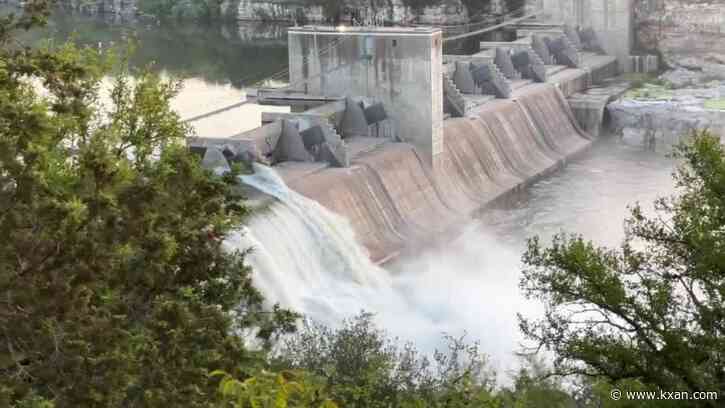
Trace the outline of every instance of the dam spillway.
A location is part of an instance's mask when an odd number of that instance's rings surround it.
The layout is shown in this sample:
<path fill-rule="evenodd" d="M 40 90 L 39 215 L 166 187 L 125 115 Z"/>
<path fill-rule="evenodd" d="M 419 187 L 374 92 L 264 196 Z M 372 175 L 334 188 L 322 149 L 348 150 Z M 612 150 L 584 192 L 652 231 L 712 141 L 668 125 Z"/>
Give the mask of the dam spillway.
<path fill-rule="evenodd" d="M 356 240 L 355 233 L 348 220 L 325 209 L 318 203 L 301 195 L 288 187 L 272 168 L 257 164 L 253 175 L 240 176 L 241 181 L 276 199 L 265 208 L 258 211 L 245 227 L 225 242 L 232 249 L 245 250 L 252 248 L 246 259 L 255 273 L 255 285 L 271 300 L 295 309 L 312 313 L 316 316 L 329 316 L 342 309 L 352 313 L 364 303 L 355 292 L 356 288 L 364 288 L 369 291 L 380 291 L 390 287 L 389 279 L 385 273 L 374 273 L 378 267 L 370 260 L 366 251 Z M 325 301 L 325 294 L 338 293 L 338 297 Z M 350 308 L 343 307 L 346 302 L 356 305 Z M 301 286 L 305 291 L 298 291 Z"/>
<path fill-rule="evenodd" d="M 466 108 L 463 117 L 453 115 L 442 120 L 443 143 L 434 169 L 427 168 L 426 158 L 409 141 L 385 140 L 383 123 L 375 136 L 347 134 L 336 118 L 330 119 L 350 150 L 348 167 L 333 165 L 285 152 L 267 163 L 272 166 L 264 168 L 282 175 L 295 192 L 306 192 L 309 205 L 294 205 L 301 196 L 278 195 L 251 182 L 276 201 L 265 210 L 256 211 L 232 247 L 255 250 L 245 258 L 254 272 L 254 282 L 271 303 L 277 301 L 313 319 L 335 324 L 364 308 L 385 317 L 399 313 L 399 309 L 375 300 L 400 298 L 401 293 L 420 299 L 414 304 L 417 313 L 400 313 L 397 323 L 384 325 L 387 329 L 414 326 L 412 317 L 428 314 L 433 317 L 430 331 L 407 335 L 393 330 L 404 339 L 427 341 L 445 330 L 467 328 L 473 340 L 484 339 L 488 353 L 496 342 L 516 344 L 516 336 L 507 336 L 505 324 L 498 324 L 518 311 L 514 291 L 507 288 L 516 286 L 520 250 L 499 244 L 511 240 L 504 228 L 486 222 L 501 212 L 520 215 L 529 198 L 561 181 L 560 173 L 579 182 L 580 189 L 559 188 L 555 193 L 565 201 L 547 201 L 530 215 L 536 227 L 549 222 L 558 229 L 568 226 L 560 219 L 577 219 L 596 224 L 598 218 L 582 216 L 565 203 L 567 199 L 581 204 L 582 191 L 597 190 L 596 202 L 602 207 L 612 208 L 612 193 L 594 182 L 587 159 L 569 167 L 580 171 L 558 172 L 501 207 L 486 212 L 472 221 L 466 216 L 551 171 L 589 143 L 570 116 L 567 100 L 572 89 L 553 82 L 518 85 L 507 98 L 492 98 L 478 106 Z M 442 239 L 449 255 L 446 259 L 435 247 L 415 253 L 416 265 L 407 269 L 409 282 L 424 282 L 395 290 L 399 264 L 411 265 L 409 256 L 380 268 L 366 258 L 369 252 L 376 261 L 385 260 L 421 241 L 442 236 L 436 232 L 462 224 L 481 226 L 487 239 L 465 233 L 457 240 Z M 277 123 L 273 127 L 297 120 L 299 132 L 306 129 L 303 113 L 264 123 Z M 572 77 L 586 78 L 586 73 L 568 67 L 560 71 Z M 542 229 L 528 229 L 521 216 L 512 218 L 529 234 L 539 234 Z M 323 101 L 347 105 L 344 94 L 337 94 Z M 608 212 L 601 219 L 616 225 L 618 217 Z M 336 217 L 324 217 L 319 211 L 335 209 Z M 468 256 L 461 248 L 460 240 L 471 246 Z M 466 264 L 471 265 L 468 277 L 459 273 Z M 635 184 L 647 184 L 639 177 L 630 177 Z M 395 181 L 402 178 L 412 180 L 404 186 Z M 615 173 L 611 170 L 592 167 L 592 171 Z M 371 136 L 372 144 L 356 143 Z M 257 168 L 254 176 L 262 177 L 264 173 Z M 438 258 L 449 260 L 442 267 Z M 323 194 L 330 197 L 321 206 Z M 258 152 L 268 153 L 260 144 Z"/>
<path fill-rule="evenodd" d="M 545 30 L 555 41 L 544 41 L 533 34 L 512 43 L 481 43 L 481 52 L 467 56 L 442 55 L 441 30 L 433 28 L 335 28 L 306 26 L 289 29 L 290 86 L 282 90 L 259 89 L 257 99 L 274 105 L 298 99 L 305 108 L 287 113 L 263 113 L 261 128 L 229 137 L 195 139 L 192 146 L 222 148 L 228 158 L 263 163 L 273 168 L 289 188 L 347 220 L 355 236 L 376 263 L 384 262 L 404 252 L 457 232 L 474 213 L 556 169 L 591 144 L 591 136 L 581 128 L 566 98 L 585 90 L 617 70 L 617 58 L 577 48 L 576 31 L 561 27 Z M 535 48 L 549 46 L 541 44 L 557 44 L 545 63 Z"/>
<path fill-rule="evenodd" d="M 373 260 L 380 261 L 408 245 L 435 237 L 467 220 L 474 212 L 508 193 L 516 190 L 557 168 L 568 158 L 588 147 L 591 142 L 573 121 L 558 89 L 552 85 L 542 84 L 528 87 L 517 94 L 515 100 L 502 100 L 482 106 L 474 116 L 444 120 L 444 150 L 439 167 L 432 171 L 426 167 L 412 146 L 404 143 L 384 144 L 353 159 L 349 168 L 326 168 L 295 178 L 289 168 L 280 170 L 281 176 L 287 179 L 291 188 L 349 220 L 360 241 L 369 251 Z"/>

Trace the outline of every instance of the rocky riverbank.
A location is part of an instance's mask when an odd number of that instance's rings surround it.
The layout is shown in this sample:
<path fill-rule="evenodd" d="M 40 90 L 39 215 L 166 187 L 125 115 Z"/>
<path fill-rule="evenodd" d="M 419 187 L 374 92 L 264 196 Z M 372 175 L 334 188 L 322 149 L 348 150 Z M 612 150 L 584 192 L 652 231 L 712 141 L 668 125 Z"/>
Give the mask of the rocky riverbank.
<path fill-rule="evenodd" d="M 725 80 L 725 0 L 640 0 L 635 10 L 637 51 L 656 52 L 661 56 L 662 60 L 671 70 L 665 79 L 677 87 L 692 86 L 699 86 L 714 80 Z"/>
<path fill-rule="evenodd" d="M 677 89 L 672 89 L 672 85 L 663 80 L 675 75 L 669 72 L 660 77 L 659 84 L 646 84 L 639 88 L 631 91 L 618 100 L 608 105 L 609 123 L 610 129 L 627 143 L 653 150 L 668 150 L 694 129 L 708 128 L 719 134 L 725 134 L 725 81 L 712 81 L 705 87 L 695 87 L 689 86 Z"/>
<path fill-rule="evenodd" d="M 635 53 L 654 53 L 659 55 L 664 70 L 657 79 L 651 78 L 608 106 L 609 127 L 627 143 L 655 150 L 668 150 L 692 129 L 708 128 L 716 132 L 725 133 L 725 0 L 637 0 L 635 4 Z"/>

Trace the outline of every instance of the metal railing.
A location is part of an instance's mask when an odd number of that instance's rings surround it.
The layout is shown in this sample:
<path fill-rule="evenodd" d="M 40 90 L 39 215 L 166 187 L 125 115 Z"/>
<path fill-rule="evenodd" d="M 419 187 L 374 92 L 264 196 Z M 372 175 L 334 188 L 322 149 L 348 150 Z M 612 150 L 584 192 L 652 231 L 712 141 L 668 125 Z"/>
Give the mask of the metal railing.
<path fill-rule="evenodd" d="M 544 10 L 539 10 L 534 12 L 529 13 L 523 16 L 510 19 L 497 24 L 480 29 L 474 30 L 466 33 L 450 36 L 443 39 L 444 42 L 448 42 L 462 39 L 482 34 L 488 32 L 496 30 L 503 27 L 523 21 L 531 18 L 541 14 Z M 509 15 L 513 15 L 515 12 L 513 13 L 509 13 Z"/>

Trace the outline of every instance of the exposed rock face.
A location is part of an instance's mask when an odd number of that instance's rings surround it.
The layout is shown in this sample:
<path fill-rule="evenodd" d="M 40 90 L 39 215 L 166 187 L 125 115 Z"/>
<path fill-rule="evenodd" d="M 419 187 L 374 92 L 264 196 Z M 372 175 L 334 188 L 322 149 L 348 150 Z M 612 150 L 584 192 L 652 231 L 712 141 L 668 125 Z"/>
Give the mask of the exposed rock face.
<path fill-rule="evenodd" d="M 708 108 L 707 101 L 720 100 L 725 96 L 725 83 L 716 84 L 708 88 L 685 88 L 672 91 L 664 97 L 656 98 L 643 98 L 633 99 L 625 97 L 612 103 L 607 106 L 610 117 L 610 128 L 621 136 L 625 142 L 658 150 L 668 150 L 674 144 L 678 142 L 693 129 L 707 128 L 722 135 L 725 130 L 725 110 L 714 108 Z"/>
<path fill-rule="evenodd" d="M 706 128 L 722 134 L 725 130 L 725 113 L 721 102 L 725 96 L 725 0 L 638 0 L 635 4 L 636 52 L 645 53 L 657 52 L 669 69 L 659 77 L 672 85 L 674 90 L 653 90 L 648 97 L 624 97 L 608 106 L 611 129 L 622 137 L 625 142 L 654 150 L 668 150 L 692 130 Z"/>
<path fill-rule="evenodd" d="M 506 13 L 513 7 L 518 7 L 518 0 L 432 0 L 424 7 L 415 5 L 419 1 L 413 0 L 222 0 L 218 3 L 214 0 L 208 0 L 214 3 L 222 18 L 255 21 L 304 22 L 326 22 L 336 18 L 346 22 L 356 19 L 361 23 L 372 24 L 392 23 L 397 24 L 415 23 L 426 24 L 459 24 L 469 22 L 471 16 L 478 17 L 482 12 Z M 144 0 L 62 0 L 58 3 L 62 7 L 89 13 L 117 15 L 134 15 Z M 21 0 L 5 0 L 6 3 L 21 4 Z M 473 5 L 473 12 L 469 12 L 467 5 Z"/>
<path fill-rule="evenodd" d="M 318 23 L 333 20 L 349 22 L 355 19 L 364 24 L 407 24 L 412 23 L 450 25 L 466 23 L 486 14 L 503 14 L 519 9 L 525 0 L 325 0 L 207 0 L 212 7 L 214 17 L 254 21 L 301 22 Z M 59 0 L 58 4 L 62 7 L 89 13 L 130 16 L 135 14 L 145 0 Z M 0 3 L 21 4 L 23 0 L 0 0 Z M 182 9 L 187 6 L 180 4 L 175 5 Z M 420 6 L 422 2 L 430 5 Z"/>
<path fill-rule="evenodd" d="M 402 24 L 415 22 L 425 24 L 456 24 L 468 22 L 469 16 L 467 8 L 462 0 L 434 0 L 434 5 L 420 8 L 411 7 L 407 0 L 339 0 L 343 4 L 339 8 L 340 13 L 339 18 L 343 21 L 350 21 L 354 17 L 363 22 L 371 24 L 393 23 Z M 335 4 L 330 0 L 222 0 L 220 6 L 222 17 L 242 20 L 257 21 L 301 22 L 322 22 L 330 20 L 332 11 L 323 4 Z M 85 12 L 104 14 L 134 14 L 142 0 L 61 0 L 61 6 Z M 500 3 L 504 0 L 490 0 L 494 8 L 501 8 Z"/>
<path fill-rule="evenodd" d="M 75 10 L 95 14 L 129 15 L 133 15 L 136 11 L 136 2 L 139 0 L 63 0 L 58 2 L 59 6 Z"/>
<path fill-rule="evenodd" d="M 461 0 L 439 0 L 436 5 L 416 10 L 407 5 L 403 0 L 345 0 L 340 8 L 340 20 L 349 21 L 354 17 L 366 22 L 377 23 L 387 22 L 398 23 L 406 23 L 416 21 L 421 23 L 442 24 L 450 24 L 463 23 L 468 20 L 468 12 Z M 320 1 L 308 0 L 226 0 L 223 5 L 223 9 L 227 10 L 226 14 L 235 16 L 241 20 L 262 20 L 295 22 L 302 21 L 317 22 L 324 21 L 331 17 Z"/>
<path fill-rule="evenodd" d="M 714 79 L 725 79 L 725 0 L 640 0 L 635 7 L 638 45 L 641 50 L 646 51 L 659 50 L 664 58 L 664 62 L 677 72 L 670 79 L 675 85 L 684 86 L 707 82 Z"/>
<path fill-rule="evenodd" d="M 235 25 L 225 24 L 221 25 L 221 31 L 225 38 L 232 40 L 240 40 L 244 42 L 257 42 L 259 45 L 261 40 L 266 44 L 275 43 L 286 46 L 287 44 L 286 37 L 287 29 L 284 25 L 274 24 L 265 24 L 264 22 L 252 21 L 242 21 Z"/>

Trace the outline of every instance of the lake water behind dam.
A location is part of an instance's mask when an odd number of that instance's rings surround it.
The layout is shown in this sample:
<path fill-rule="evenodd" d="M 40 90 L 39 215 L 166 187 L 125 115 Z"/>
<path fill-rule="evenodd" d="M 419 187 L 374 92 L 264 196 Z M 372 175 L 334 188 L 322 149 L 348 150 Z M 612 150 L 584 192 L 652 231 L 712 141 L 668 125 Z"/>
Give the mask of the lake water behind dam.
<path fill-rule="evenodd" d="M 286 205 L 251 221 L 248 238 L 238 238 L 237 245 L 258 245 L 257 258 L 251 262 L 262 269 L 267 268 L 266 275 L 259 279 L 261 287 L 274 299 L 298 308 L 309 316 L 333 323 L 337 318 L 348 317 L 363 308 L 376 313 L 383 328 L 428 350 L 438 346 L 442 331 L 457 336 L 467 331 L 469 339 L 478 340 L 501 373 L 515 366 L 520 339 L 515 314 L 536 315 L 538 305 L 523 301 L 518 291 L 521 255 L 528 237 L 538 234 L 545 239 L 562 230 L 578 233 L 601 244 L 616 245 L 623 238 L 623 220 L 627 213 L 627 205 L 638 201 L 647 204 L 659 196 L 674 192 L 671 178 L 674 162 L 663 154 L 623 144 L 615 137 L 604 138 L 561 170 L 546 177 L 471 221 L 459 237 L 383 268 L 366 262 L 344 222 L 294 195 L 285 195 Z M 185 87 L 173 104 L 184 119 L 241 101 L 245 97 L 246 85 L 280 71 L 287 63 L 287 48 L 284 27 L 265 24 L 203 26 L 195 23 L 163 24 L 107 20 L 88 16 L 54 14 L 47 30 L 29 36 L 28 42 L 50 37 L 59 42 L 73 37 L 79 43 L 102 48 L 122 44 L 132 37 L 139 41 L 131 63 L 138 68 L 149 65 L 168 74 L 183 76 Z M 248 104 L 223 115 L 234 120 L 204 120 L 194 125 L 201 136 L 239 132 L 259 126 L 261 111 L 289 109 L 282 107 L 264 107 Z M 267 262 L 299 253 L 301 247 L 307 262 Z M 320 216 L 311 225 L 298 219 L 300 211 L 313 211 Z M 278 192 L 285 190 L 271 179 L 248 181 L 252 183 L 265 182 Z M 329 245 L 317 256 L 314 248 Z M 295 231 L 281 238 L 279 231 Z M 309 240 L 302 246 L 295 239 Z"/>

